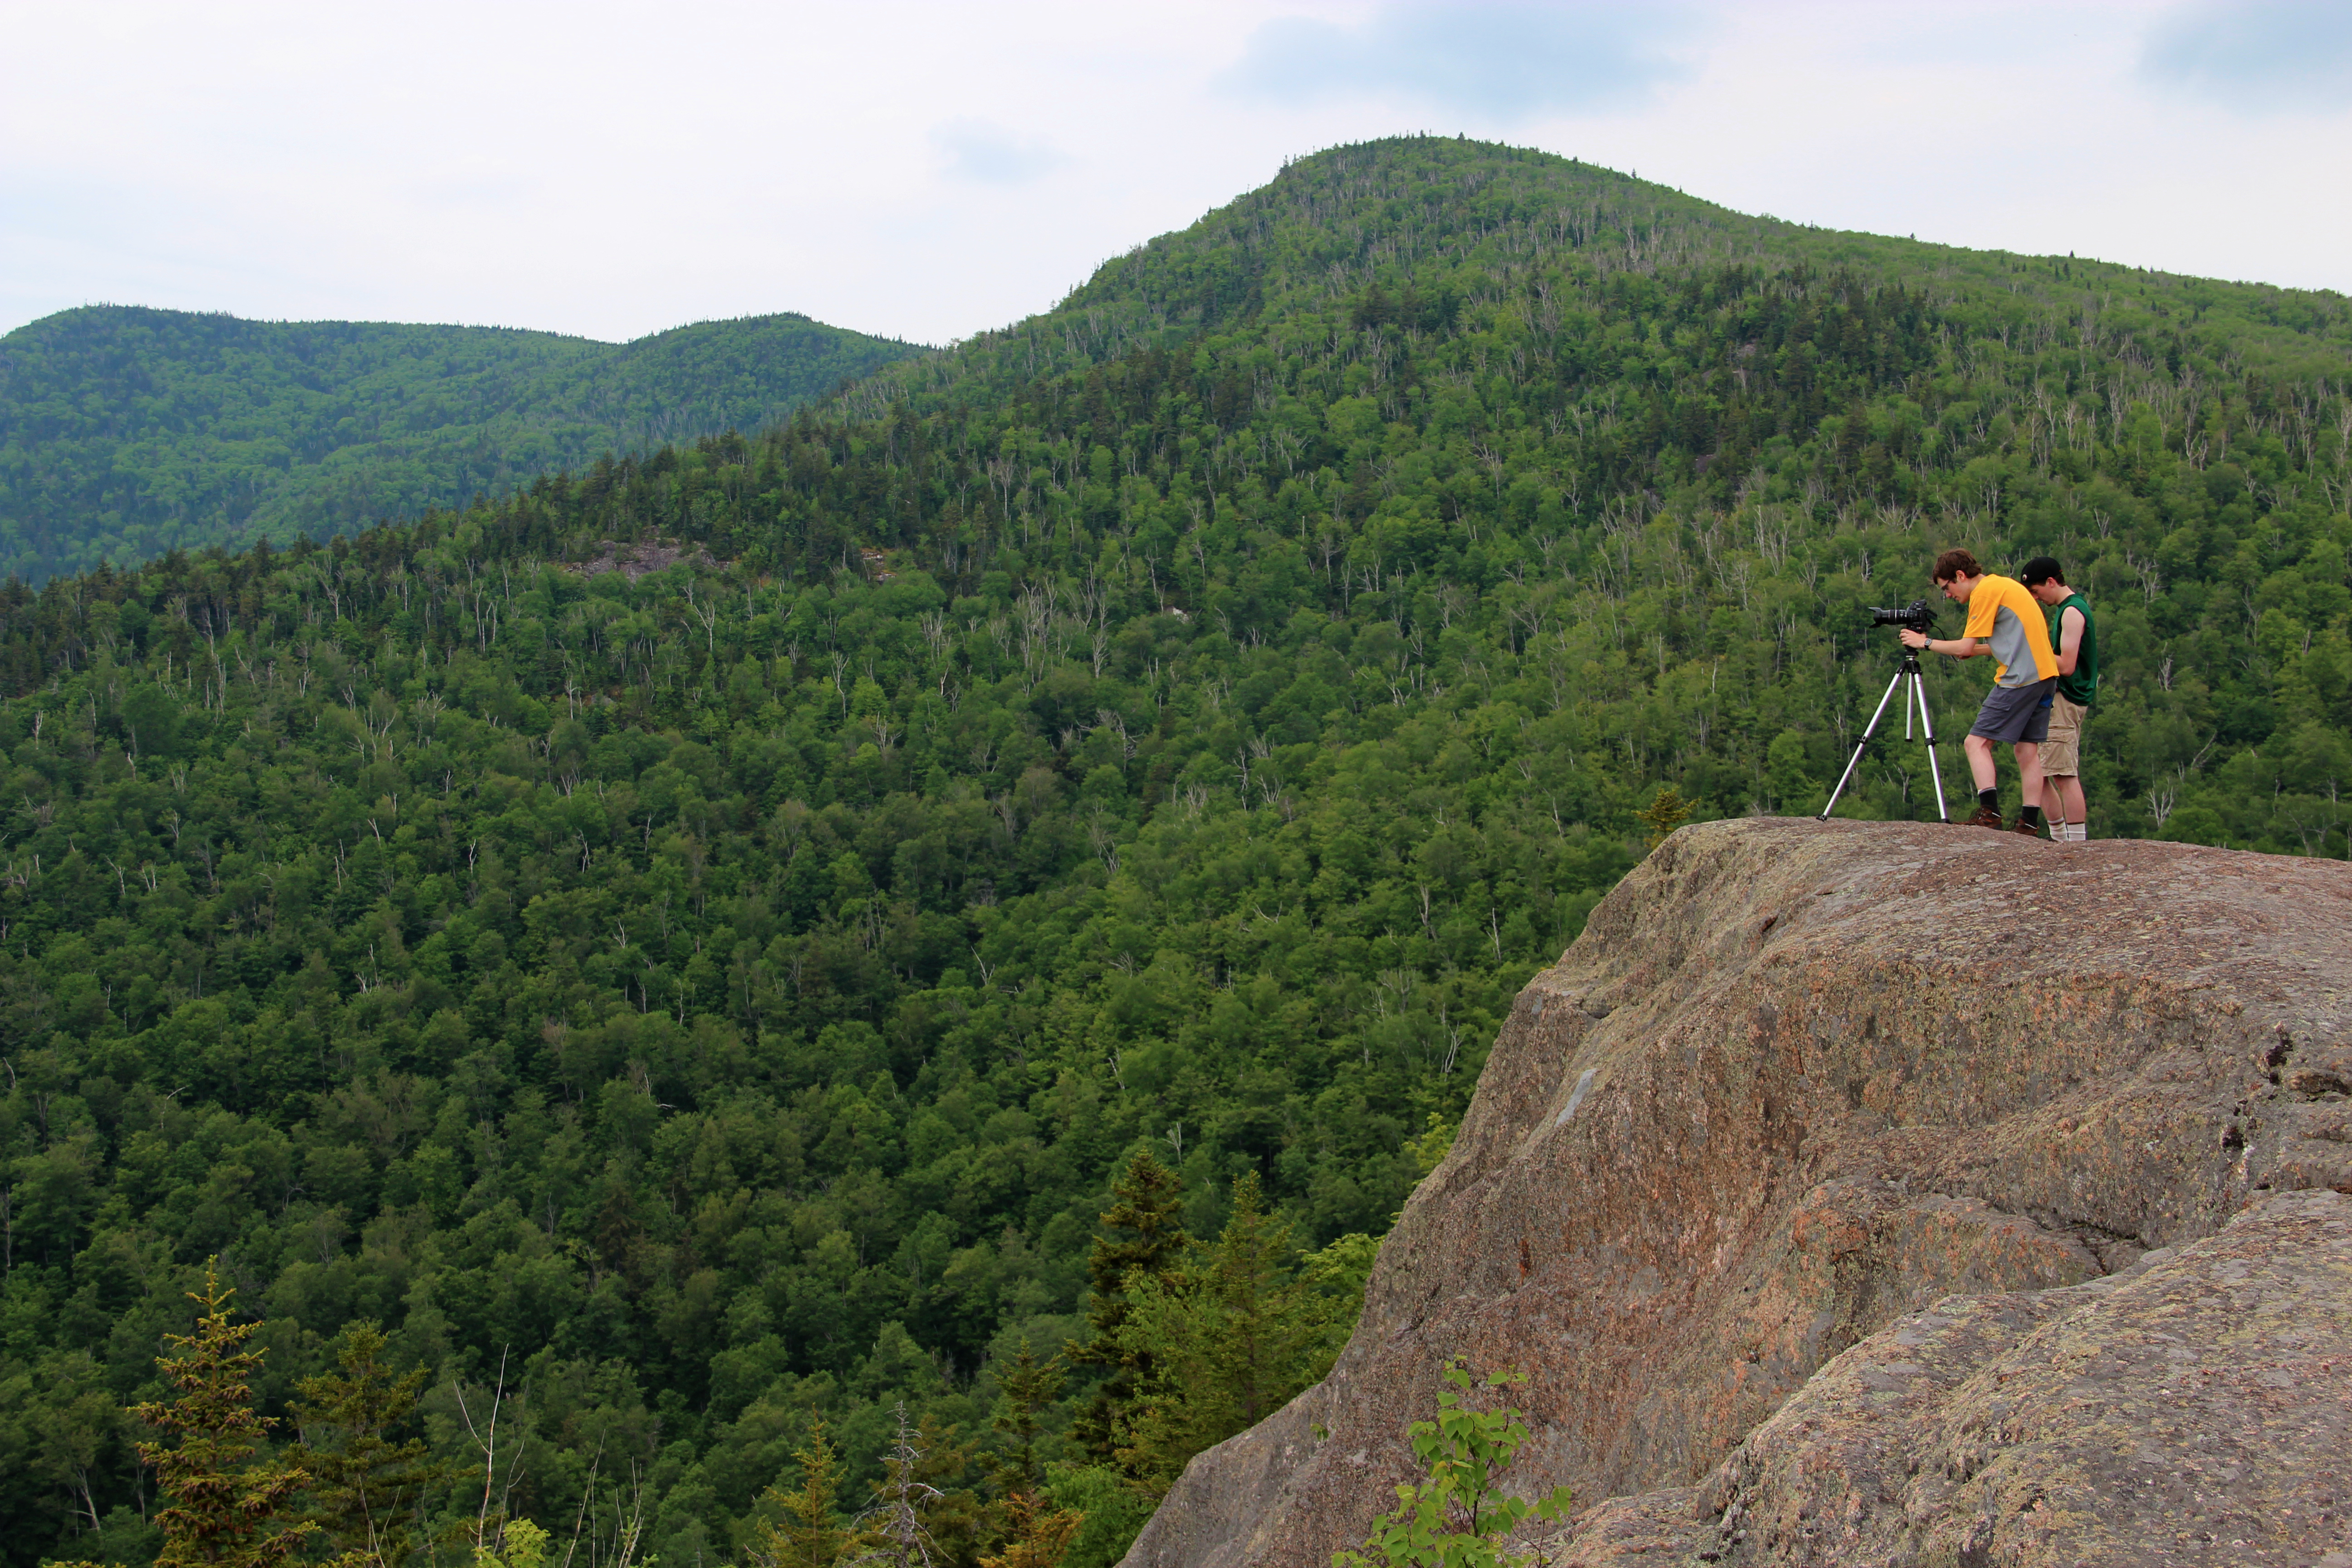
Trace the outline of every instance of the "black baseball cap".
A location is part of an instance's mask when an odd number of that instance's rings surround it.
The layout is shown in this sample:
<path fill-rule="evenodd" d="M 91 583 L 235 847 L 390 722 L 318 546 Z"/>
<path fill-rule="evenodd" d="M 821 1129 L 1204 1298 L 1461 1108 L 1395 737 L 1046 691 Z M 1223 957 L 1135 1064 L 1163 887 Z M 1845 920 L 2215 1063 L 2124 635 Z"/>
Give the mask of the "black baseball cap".
<path fill-rule="evenodd" d="M 2047 582 L 2063 582 L 2063 574 L 2060 563 L 2054 557 L 2045 556 L 2035 557 L 2024 565 L 2020 574 L 2020 583 L 2030 588 Z"/>

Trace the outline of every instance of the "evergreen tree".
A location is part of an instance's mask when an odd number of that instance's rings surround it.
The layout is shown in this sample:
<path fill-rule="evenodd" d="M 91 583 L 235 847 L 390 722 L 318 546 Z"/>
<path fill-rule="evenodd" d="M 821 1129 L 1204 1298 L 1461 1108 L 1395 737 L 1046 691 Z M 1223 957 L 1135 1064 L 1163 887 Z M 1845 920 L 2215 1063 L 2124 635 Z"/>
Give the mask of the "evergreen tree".
<path fill-rule="evenodd" d="M 194 1334 L 167 1336 L 179 1353 L 156 1359 L 174 1398 L 134 1405 L 132 1415 L 178 1438 L 174 1445 L 140 1443 L 139 1457 L 154 1468 L 159 1488 L 173 1500 L 156 1515 L 165 1540 L 156 1568 L 266 1568 L 289 1561 L 317 1527 L 307 1521 L 288 1522 L 284 1516 L 292 1499 L 310 1479 L 298 1465 L 257 1458 L 271 1420 L 254 1412 L 250 1381 L 262 1370 L 263 1352 L 240 1349 L 259 1324 L 230 1322 L 229 1302 L 235 1289 L 220 1285 L 215 1261 L 207 1261 L 203 1289 L 187 1295 L 203 1308 Z"/>
<path fill-rule="evenodd" d="M 425 1492 L 444 1472 L 428 1457 L 428 1446 L 421 1436 L 394 1436 L 415 1417 L 418 1398 L 431 1374 L 421 1365 L 395 1378 L 382 1359 L 387 1342 L 379 1324 L 363 1321 L 346 1329 L 337 1346 L 338 1371 L 300 1379 L 291 1412 L 303 1437 L 294 1456 L 310 1478 L 310 1518 L 338 1552 L 337 1563 L 354 1568 L 396 1568 L 407 1556 L 416 1508 Z"/>
<path fill-rule="evenodd" d="M 1013 1492 L 1006 1499 L 1007 1529 L 1005 1540 L 994 1554 L 980 1557 L 981 1568 L 1058 1568 L 1072 1541 L 1083 1524 L 1085 1515 L 1074 1510 L 1057 1510 L 1043 1505 L 1029 1492 Z"/>
<path fill-rule="evenodd" d="M 1645 848 L 1654 849 L 1690 817 L 1691 806 L 1670 784 L 1660 786 L 1651 803 L 1633 816 L 1644 831 Z M 1781 752 L 1780 742 L 1775 741 L 1773 749 L 1777 752 Z"/>
<path fill-rule="evenodd" d="M 1129 1291 L 1138 1281 L 1163 1277 L 1181 1258 L 1187 1242 L 1181 1210 L 1182 1184 L 1147 1145 L 1137 1149 L 1113 1185 L 1113 1204 L 1100 1217 L 1101 1227 L 1088 1262 L 1091 1292 L 1086 1308 L 1090 1337 L 1071 1359 L 1110 1370 L 1073 1426 L 1073 1436 L 1088 1453 L 1111 1458 L 1138 1387 L 1150 1375 L 1150 1351 L 1129 1343 L 1122 1332 L 1128 1317 Z"/>
<path fill-rule="evenodd" d="M 840 1461 L 821 1415 L 812 1412 L 807 1437 L 793 1457 L 800 1470 L 799 1486 L 788 1492 L 772 1484 L 763 1491 L 760 1501 L 769 1509 L 757 1519 L 754 1527 L 755 1553 L 770 1568 L 834 1568 L 860 1535 L 842 1522 L 836 1508 L 840 1481 Z"/>
<path fill-rule="evenodd" d="M 1139 1375 L 1116 1455 L 1124 1469 L 1153 1494 L 1164 1493 L 1193 1455 L 1255 1424 L 1316 1379 L 1329 1363 L 1313 1352 L 1325 1342 L 1322 1299 L 1297 1277 L 1290 1226 L 1279 1215 L 1267 1213 L 1255 1173 L 1246 1173 L 1233 1184 L 1231 1216 L 1216 1242 L 1169 1276 L 1136 1281 L 1118 1337 Z"/>
<path fill-rule="evenodd" d="M 1202 1370 L 1231 1405 L 1232 1430 L 1240 1431 L 1264 1418 L 1320 1373 L 1306 1372 L 1301 1354 L 1317 1335 L 1310 1298 L 1296 1276 L 1297 1248 L 1289 1221 L 1265 1206 L 1258 1174 L 1247 1171 L 1233 1183 L 1230 1216 L 1209 1257 L 1202 1286 L 1216 1306 L 1217 1332 Z"/>
<path fill-rule="evenodd" d="M 1036 1447 L 1046 1413 L 1058 1397 L 1066 1378 L 1058 1356 L 1038 1362 L 1024 1334 L 1014 1355 L 999 1369 L 999 1396 L 992 1427 L 1008 1441 L 1000 1463 L 1006 1490 L 1034 1491 L 1043 1476 Z"/>

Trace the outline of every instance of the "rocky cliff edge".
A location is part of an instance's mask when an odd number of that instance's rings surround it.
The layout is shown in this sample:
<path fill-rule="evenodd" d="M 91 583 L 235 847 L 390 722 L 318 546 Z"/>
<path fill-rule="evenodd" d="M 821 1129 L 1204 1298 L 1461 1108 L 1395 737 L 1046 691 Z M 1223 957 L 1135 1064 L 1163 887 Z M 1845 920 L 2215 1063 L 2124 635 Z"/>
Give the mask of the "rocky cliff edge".
<path fill-rule="evenodd" d="M 1756 819 L 1682 829 L 1609 896 L 1559 964 L 1529 983 L 1502 1030 L 1450 1156 L 1414 1194 L 1381 1253 L 1356 1334 L 1328 1377 L 1261 1425 L 1196 1458 L 1127 1558 L 1126 1568 L 1319 1568 L 1357 1542 L 1412 1469 L 1404 1426 L 1430 1414 L 1444 1359 L 1520 1366 L 1533 1436 L 1514 1486 L 1573 1486 L 1582 1513 L 1542 1548 L 1556 1564 L 2314 1563 L 2352 1568 L 2352 866 L 2137 841 L 2058 845 L 1954 827 Z"/>

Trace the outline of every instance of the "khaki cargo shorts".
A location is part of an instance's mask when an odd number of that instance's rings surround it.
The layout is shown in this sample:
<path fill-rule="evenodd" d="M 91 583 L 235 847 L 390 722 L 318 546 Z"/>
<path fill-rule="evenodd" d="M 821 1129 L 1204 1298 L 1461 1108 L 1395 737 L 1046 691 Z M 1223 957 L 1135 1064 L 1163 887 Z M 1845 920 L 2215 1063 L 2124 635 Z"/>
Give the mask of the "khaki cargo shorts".
<path fill-rule="evenodd" d="M 2046 736 L 2038 748 L 2039 765 L 2043 775 L 2078 776 L 2080 773 L 2079 748 L 2083 723 L 2087 712 L 2086 706 L 2074 703 L 2062 694 L 2053 692 L 2053 710 Z"/>

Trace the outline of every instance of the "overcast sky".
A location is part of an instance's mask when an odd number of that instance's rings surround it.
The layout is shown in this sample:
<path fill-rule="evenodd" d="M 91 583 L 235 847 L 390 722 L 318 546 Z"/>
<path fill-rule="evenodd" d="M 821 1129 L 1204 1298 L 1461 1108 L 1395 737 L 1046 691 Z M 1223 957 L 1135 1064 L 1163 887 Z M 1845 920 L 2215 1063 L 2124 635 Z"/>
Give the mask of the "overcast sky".
<path fill-rule="evenodd" d="M 529 326 L 620 341 L 695 320 L 787 310 L 872 332 L 940 343 L 1049 307 L 1102 259 L 1272 179 L 1286 156 L 1401 131 L 1455 132 L 1577 155 L 1746 211 L 1982 247 L 2093 255 L 2179 271 L 2352 290 L 2352 4 L 1769 4 L 1663 5 L 1339 4 L 556 4 L 0 2 L 8 67 L 0 98 L 0 331 L 82 302 L 139 303 L 269 318 L 434 321 Z"/>

